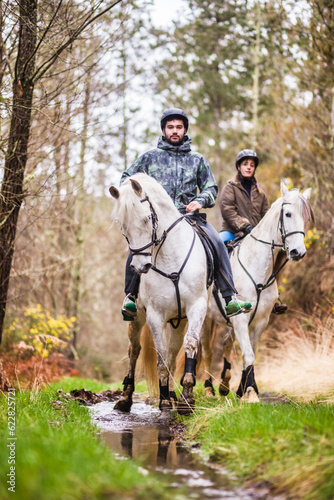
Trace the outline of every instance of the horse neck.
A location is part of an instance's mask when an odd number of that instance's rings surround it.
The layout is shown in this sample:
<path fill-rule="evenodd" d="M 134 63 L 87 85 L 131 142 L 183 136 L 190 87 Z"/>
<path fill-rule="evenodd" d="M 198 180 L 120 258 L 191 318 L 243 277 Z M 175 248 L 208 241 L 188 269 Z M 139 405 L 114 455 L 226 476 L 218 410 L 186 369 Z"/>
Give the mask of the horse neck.
<path fill-rule="evenodd" d="M 180 221 L 169 231 L 164 242 L 158 249 L 158 256 L 157 265 L 166 262 L 176 263 L 181 262 L 188 251 L 192 241 L 193 235 L 193 230 L 189 224 L 184 221 Z M 164 225 L 158 228 L 159 238 L 165 230 L 166 232 L 176 220 L 183 216 L 179 213 L 178 217 L 171 217 L 167 220 L 164 221 Z"/>

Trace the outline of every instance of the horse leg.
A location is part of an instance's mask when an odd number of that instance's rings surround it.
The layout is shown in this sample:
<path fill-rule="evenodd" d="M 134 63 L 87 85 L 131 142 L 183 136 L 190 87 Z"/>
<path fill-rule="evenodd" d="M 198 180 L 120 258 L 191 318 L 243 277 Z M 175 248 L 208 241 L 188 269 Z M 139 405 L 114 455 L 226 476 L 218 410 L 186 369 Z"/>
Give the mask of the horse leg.
<path fill-rule="evenodd" d="M 157 369 L 159 381 L 159 389 L 160 397 L 159 408 L 163 411 L 168 411 L 172 409 L 172 404 L 169 393 L 169 377 L 170 371 L 168 355 L 168 346 L 167 325 L 154 309 L 148 307 L 146 316 L 148 325 L 151 331 L 157 355 Z"/>
<path fill-rule="evenodd" d="M 123 382 L 124 389 L 123 390 L 123 396 L 119 399 L 115 405 L 115 409 L 119 410 L 123 412 L 130 412 L 132 405 L 132 395 L 134 391 L 135 385 L 135 369 L 137 360 L 141 349 L 140 342 L 140 335 L 141 329 L 143 325 L 137 320 L 133 322 L 129 323 L 128 330 L 129 345 L 128 350 L 129 364 L 129 368 L 128 373 Z"/>
<path fill-rule="evenodd" d="M 221 396 L 227 396 L 230 390 L 231 368 L 231 354 L 233 346 L 234 340 L 234 336 L 231 328 L 230 327 L 224 338 L 223 343 L 223 355 L 224 365 L 221 374 L 221 381 L 219 387 L 219 392 Z"/>
<path fill-rule="evenodd" d="M 168 326 L 169 332 L 168 362 L 169 367 L 170 371 L 169 388 L 169 393 L 170 397 L 174 404 L 178 403 L 177 402 L 177 397 L 174 389 L 176 364 L 177 356 L 181 348 L 184 335 L 184 331 L 186 326 L 186 320 L 183 320 L 178 328 L 172 331 L 171 331 L 171 326 Z"/>
<path fill-rule="evenodd" d="M 197 361 L 196 357 L 199 343 L 199 337 L 207 309 L 207 302 L 206 298 L 202 297 L 187 309 L 188 327 L 184 338 L 185 364 L 185 368 L 184 373 L 181 379 L 181 383 L 183 389 L 178 402 L 178 413 L 188 416 L 193 409 L 195 401 L 193 393 L 193 388 L 196 383 L 196 365 Z"/>
<path fill-rule="evenodd" d="M 211 371 L 212 359 L 212 350 L 213 338 L 215 334 L 215 330 L 216 326 L 213 320 L 207 316 L 206 316 L 201 330 L 200 339 L 203 354 L 204 370 L 207 377 L 204 382 L 204 393 L 206 397 L 215 397 L 215 392 L 213 387 Z"/>
<path fill-rule="evenodd" d="M 255 356 L 251 344 L 248 331 L 248 318 L 241 315 L 233 319 L 234 332 L 242 353 L 243 365 L 242 377 L 237 392 L 237 396 L 243 401 L 251 403 L 254 402 L 259 402 L 258 393 L 258 389 L 255 381 L 254 368 Z"/>

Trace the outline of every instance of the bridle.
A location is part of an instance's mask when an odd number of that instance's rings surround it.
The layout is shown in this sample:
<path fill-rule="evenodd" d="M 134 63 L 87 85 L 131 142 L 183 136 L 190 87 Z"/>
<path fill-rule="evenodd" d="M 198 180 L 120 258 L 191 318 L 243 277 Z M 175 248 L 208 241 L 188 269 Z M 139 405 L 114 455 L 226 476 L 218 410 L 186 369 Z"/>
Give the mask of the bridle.
<path fill-rule="evenodd" d="M 158 218 L 155 210 L 152 204 L 147 195 L 139 202 L 143 203 L 147 201 L 149 203 L 150 211 L 150 215 L 149 217 L 152 221 L 152 231 L 151 242 L 141 247 L 137 248 L 132 248 L 128 239 L 126 235 L 124 235 L 128 243 L 129 249 L 133 255 L 140 255 L 151 256 L 153 252 L 145 252 L 143 251 L 159 244 L 164 235 L 159 239 L 157 237 Z"/>
<path fill-rule="evenodd" d="M 176 324 L 172 318 L 169 321 L 174 329 L 178 328 L 182 319 L 181 312 L 181 299 L 179 289 L 179 282 L 180 276 L 190 256 L 193 249 L 196 237 L 195 230 L 193 235 L 193 239 L 187 255 L 182 264 L 178 272 L 166 273 L 155 266 L 156 262 L 157 256 L 169 232 L 184 219 L 188 218 L 188 215 L 182 215 L 177 219 L 165 230 L 160 238 L 157 237 L 158 221 L 158 217 L 154 208 L 147 194 L 143 199 L 140 200 L 141 203 L 148 202 L 150 210 L 150 215 L 149 217 L 152 221 L 152 231 L 151 240 L 149 243 L 138 248 L 132 248 L 127 237 L 124 235 L 128 243 L 129 249 L 133 255 L 139 255 L 152 256 L 153 248 L 158 247 L 154 260 L 154 263 L 151 267 L 152 270 L 165 277 L 172 280 L 175 287 L 178 310 L 178 315 L 176 319 Z M 148 248 L 152 248 L 150 252 L 145 252 Z"/>
<path fill-rule="evenodd" d="M 249 321 L 248 326 L 250 325 L 257 311 L 258 306 L 261 293 L 275 282 L 276 277 L 286 264 L 289 259 L 287 257 L 281 266 L 275 271 L 274 270 L 275 261 L 274 256 L 274 252 L 275 248 L 280 248 L 287 253 L 288 249 L 286 239 L 290 236 L 294 234 L 303 234 L 304 237 L 306 232 L 302 231 L 292 231 L 287 234 L 284 224 L 284 205 L 292 205 L 288 202 L 283 202 L 281 208 L 278 225 L 278 228 L 281 234 L 282 244 L 275 243 L 275 241 L 270 242 L 259 239 L 250 233 L 250 236 L 257 241 L 264 244 L 271 246 L 272 260 L 272 268 L 273 270 L 266 283 L 264 284 L 257 284 L 251 275 L 246 268 L 242 263 L 239 256 L 240 250 L 240 244 L 238 247 L 237 255 L 238 261 L 241 266 L 253 283 L 255 287 L 257 294 L 257 301 L 256 306 L 253 312 Z"/>
<path fill-rule="evenodd" d="M 264 241 L 257 238 L 252 234 L 250 232 L 250 236 L 257 241 L 269 245 L 271 245 L 273 253 L 274 248 L 282 248 L 286 253 L 288 249 L 288 248 L 286 244 L 286 239 L 290 236 L 294 234 L 303 234 L 304 237 L 306 232 L 302 231 L 294 231 L 287 233 L 284 224 L 284 208 L 283 210 L 284 205 L 291 205 L 291 203 L 287 202 L 283 202 L 281 207 L 278 225 L 278 228 L 280 232 L 282 240 L 282 244 L 278 244 L 274 242 L 274 240 L 271 242 Z"/>

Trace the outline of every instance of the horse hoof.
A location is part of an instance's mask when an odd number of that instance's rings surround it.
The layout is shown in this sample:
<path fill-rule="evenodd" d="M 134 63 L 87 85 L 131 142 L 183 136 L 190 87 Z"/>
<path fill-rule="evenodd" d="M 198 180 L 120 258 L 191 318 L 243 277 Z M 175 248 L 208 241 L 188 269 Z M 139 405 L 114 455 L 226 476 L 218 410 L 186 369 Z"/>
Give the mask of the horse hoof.
<path fill-rule="evenodd" d="M 226 369 L 226 370 L 219 386 L 219 392 L 221 396 L 226 396 L 228 395 L 230 390 L 230 386 L 231 372 L 229 368 Z"/>
<path fill-rule="evenodd" d="M 160 400 L 159 409 L 162 411 L 169 411 L 173 409 L 173 405 L 171 401 L 166 399 L 162 400 Z"/>
<path fill-rule="evenodd" d="M 222 397 L 226 396 L 228 395 L 230 391 L 229 386 L 228 388 L 225 384 L 221 383 L 220 382 L 219 388 L 219 392 Z"/>
<path fill-rule="evenodd" d="M 215 397 L 215 392 L 213 388 L 214 387 L 205 387 L 204 391 L 204 395 L 209 398 L 211 398 Z"/>
<path fill-rule="evenodd" d="M 253 387 L 247 387 L 246 391 L 242 397 L 241 396 L 240 401 L 248 403 L 259 403 L 260 401 L 260 400 L 256 392 Z"/>
<path fill-rule="evenodd" d="M 180 415 L 188 416 L 189 415 L 193 412 L 194 408 L 195 400 L 192 398 L 188 400 L 184 398 L 184 397 L 181 393 L 177 406 L 177 410 Z"/>
<path fill-rule="evenodd" d="M 132 405 L 132 400 L 121 398 L 121 399 L 117 401 L 114 407 L 114 409 L 118 410 L 122 412 L 130 412 Z"/>

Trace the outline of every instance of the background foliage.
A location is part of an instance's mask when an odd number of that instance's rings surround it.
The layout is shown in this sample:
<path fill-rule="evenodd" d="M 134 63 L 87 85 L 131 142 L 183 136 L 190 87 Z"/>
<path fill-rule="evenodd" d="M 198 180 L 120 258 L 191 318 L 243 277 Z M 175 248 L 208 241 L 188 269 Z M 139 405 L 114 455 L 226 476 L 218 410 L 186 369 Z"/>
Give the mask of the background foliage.
<path fill-rule="evenodd" d="M 127 345 L 126 330 L 119 311 L 123 295 L 123 275 L 127 250 L 122 237 L 110 223 L 112 203 L 106 188 L 118 182 L 121 171 L 139 155 L 156 144 L 161 110 L 171 106 L 183 107 L 190 116 L 190 133 L 194 146 L 208 158 L 220 187 L 233 175 L 236 152 L 245 147 L 255 147 L 261 159 L 257 177 L 272 203 L 277 198 L 280 178 L 289 179 L 290 186 L 313 189 L 312 203 L 316 216 L 316 225 L 307 235 L 308 255 L 297 266 L 287 266 L 281 281 L 282 299 L 289 304 L 289 313 L 282 319 L 272 319 L 271 329 L 279 329 L 288 324 L 296 310 L 321 318 L 333 313 L 333 296 L 334 152 L 334 5 L 332 0 L 263 0 L 259 1 L 227 0 L 222 1 L 190 0 L 169 31 L 152 26 L 150 19 L 150 0 L 123 1 L 92 25 L 58 57 L 45 76 L 39 79 L 34 90 L 31 132 L 24 181 L 24 198 L 19 215 L 6 309 L 5 344 L 11 334 L 14 320 L 24 329 L 27 308 L 40 307 L 53 318 L 77 318 L 71 325 L 72 354 L 79 357 L 81 369 L 88 374 L 119 380 Z M 18 15 L 16 2 L 2 0 L 0 27 L 0 167 L 4 173 L 12 107 L 12 81 L 17 51 Z M 58 13 L 57 21 L 48 32 L 37 59 L 40 68 L 60 42 L 63 31 L 71 33 L 71 20 L 84 13 L 84 4 L 65 2 Z M 37 27 L 41 34 L 58 7 L 56 3 L 40 1 Z M 220 215 L 216 207 L 208 215 L 218 230 Z"/>

